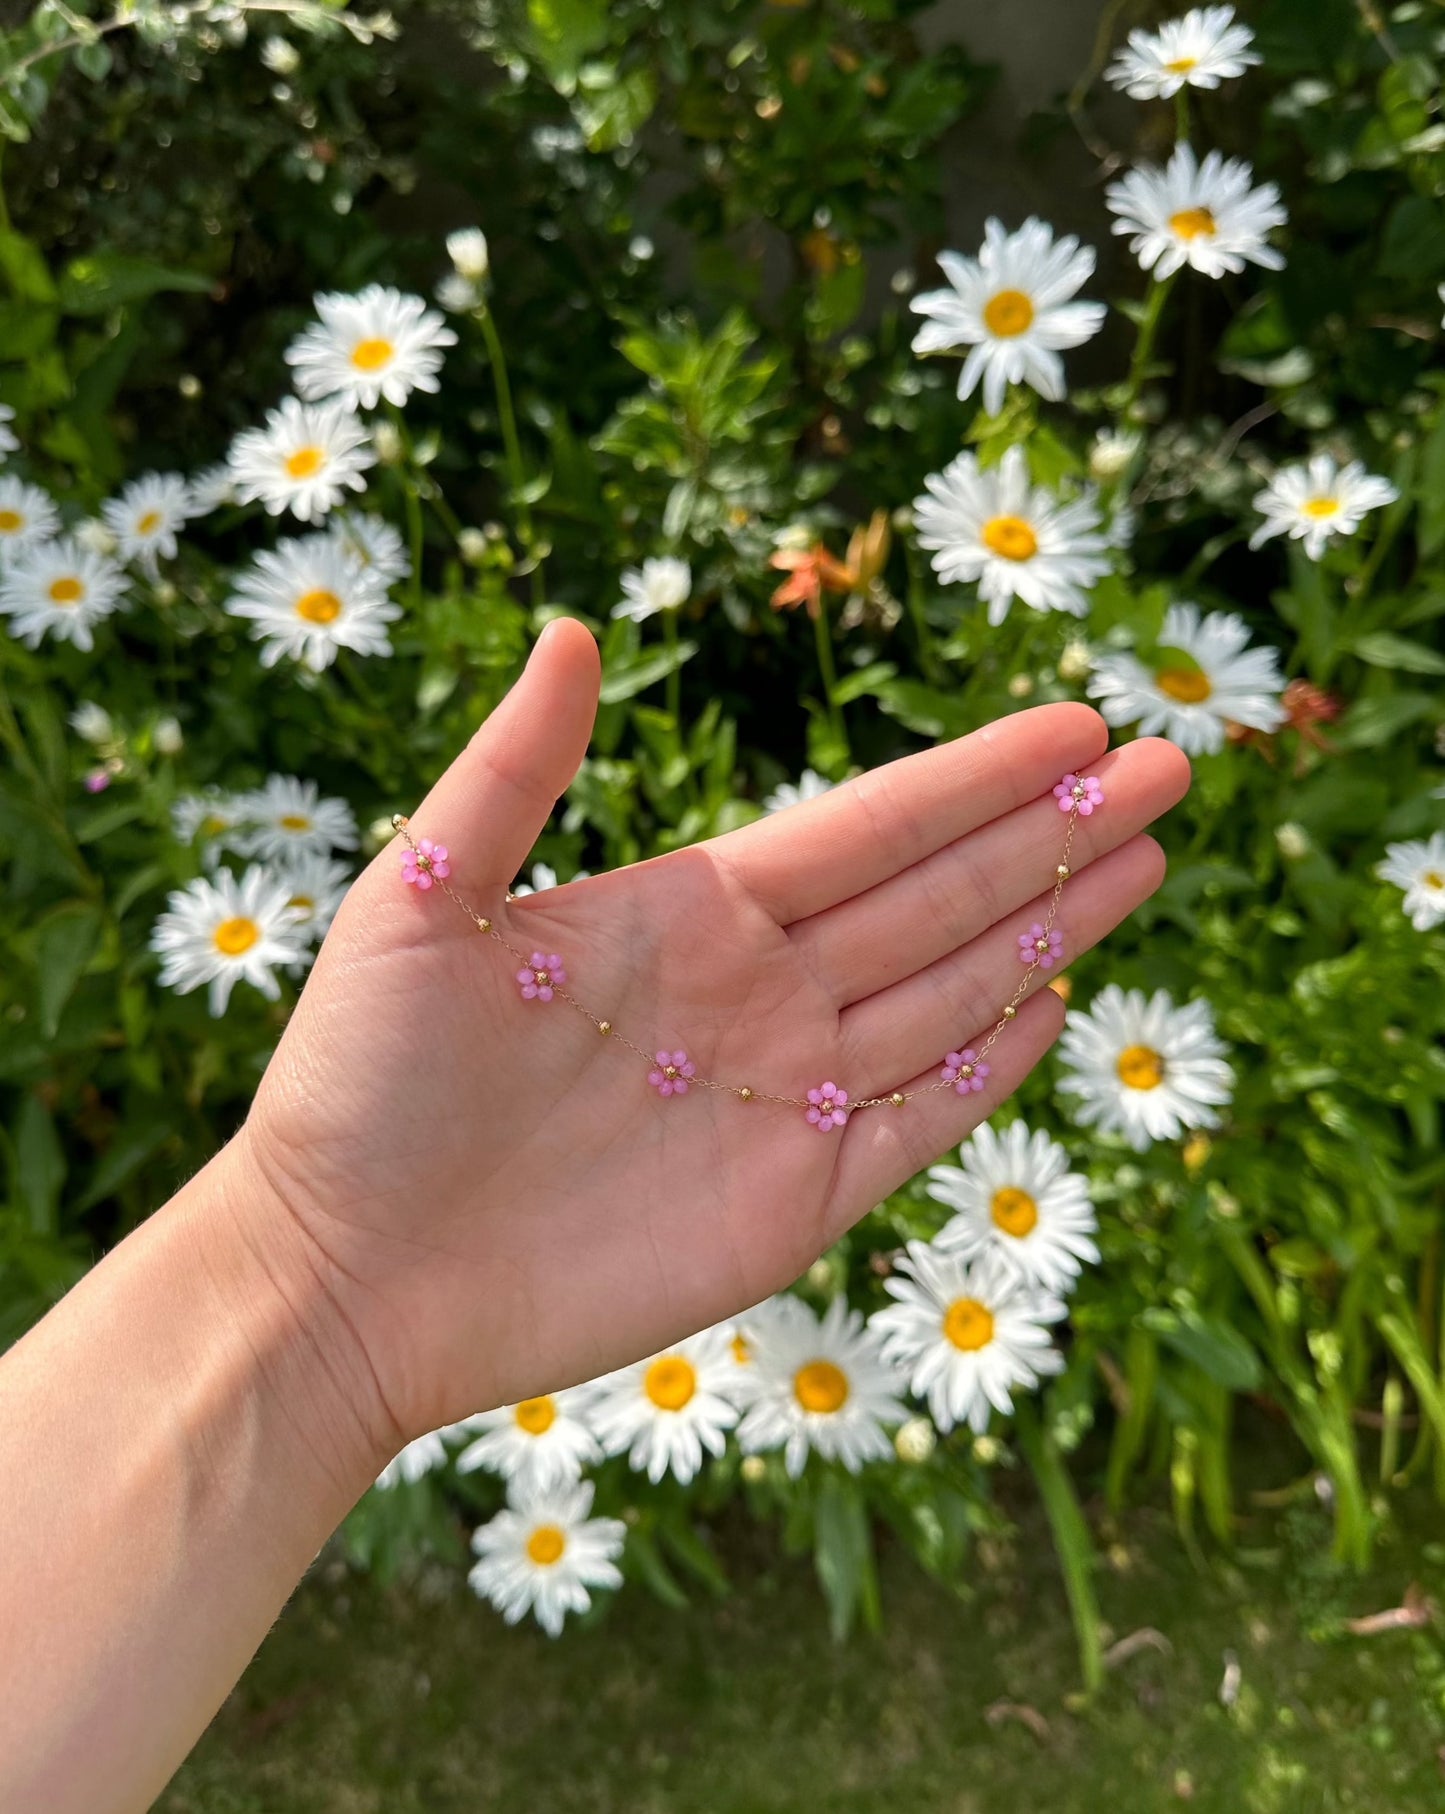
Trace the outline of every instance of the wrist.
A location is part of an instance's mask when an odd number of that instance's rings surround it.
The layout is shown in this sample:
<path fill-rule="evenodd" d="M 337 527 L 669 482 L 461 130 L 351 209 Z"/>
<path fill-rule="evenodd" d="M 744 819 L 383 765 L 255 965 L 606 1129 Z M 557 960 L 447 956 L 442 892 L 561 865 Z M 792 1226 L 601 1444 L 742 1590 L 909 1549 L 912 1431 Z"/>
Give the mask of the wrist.
<path fill-rule="evenodd" d="M 165 1210 L 186 1250 L 214 1324 L 229 1384 L 270 1441 L 295 1452 L 290 1477 L 336 1524 L 406 1440 L 385 1402 L 360 1334 L 340 1303 L 327 1259 L 269 1178 L 244 1127 Z"/>

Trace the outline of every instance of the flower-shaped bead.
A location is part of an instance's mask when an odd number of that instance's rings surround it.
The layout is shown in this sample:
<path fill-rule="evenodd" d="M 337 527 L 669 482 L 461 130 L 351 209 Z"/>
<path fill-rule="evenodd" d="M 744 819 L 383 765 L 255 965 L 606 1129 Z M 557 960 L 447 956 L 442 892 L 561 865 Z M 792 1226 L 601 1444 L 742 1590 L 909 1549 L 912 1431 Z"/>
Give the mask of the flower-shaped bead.
<path fill-rule="evenodd" d="M 940 1075 L 941 1081 L 953 1084 L 956 1092 L 961 1095 L 982 1090 L 985 1081 L 991 1073 L 991 1066 L 985 1061 L 980 1059 L 973 1047 L 947 1053 Z"/>
<path fill-rule="evenodd" d="M 687 1094 L 688 1080 L 694 1077 L 697 1068 L 682 1049 L 670 1052 L 662 1050 L 655 1053 L 655 1064 L 648 1074 L 648 1082 L 664 1097 Z"/>
<path fill-rule="evenodd" d="M 415 847 L 404 850 L 401 857 L 402 877 L 405 884 L 413 885 L 423 892 L 430 890 L 435 880 L 445 880 L 450 874 L 448 847 L 420 837 Z"/>
<path fill-rule="evenodd" d="M 1082 777 L 1069 772 L 1052 790 L 1060 810 L 1066 814 L 1076 810 L 1083 816 L 1090 816 L 1095 808 L 1104 804 L 1104 794 L 1097 776 Z"/>
<path fill-rule="evenodd" d="M 807 1091 L 808 1106 L 805 1119 L 822 1133 L 845 1124 L 847 1116 L 848 1093 L 829 1080 Z"/>
<path fill-rule="evenodd" d="M 1020 961 L 1028 965 L 1036 964 L 1043 969 L 1049 969 L 1062 957 L 1063 941 L 1061 932 L 1056 929 L 1048 930 L 1039 922 L 1034 922 L 1028 934 L 1021 934 L 1018 939 Z"/>
<path fill-rule="evenodd" d="M 527 1000 L 552 1001 L 556 988 L 566 983 L 567 975 L 559 954 L 534 951 L 531 955 L 528 967 L 520 968 L 516 973 L 516 980 L 520 986 L 522 997 Z"/>

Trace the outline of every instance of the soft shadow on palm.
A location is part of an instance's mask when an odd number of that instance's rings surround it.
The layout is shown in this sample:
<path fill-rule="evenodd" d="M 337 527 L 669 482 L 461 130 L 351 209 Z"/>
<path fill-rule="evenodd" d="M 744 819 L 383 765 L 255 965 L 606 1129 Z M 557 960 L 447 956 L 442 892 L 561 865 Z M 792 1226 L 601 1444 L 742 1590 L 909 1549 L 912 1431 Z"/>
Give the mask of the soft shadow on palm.
<path fill-rule="evenodd" d="M 502 1398 L 633 1358 L 636 1319 L 607 1317 L 607 1306 L 642 1303 L 658 1343 L 753 1302 L 796 1275 L 821 1251 L 828 1189 L 841 1143 L 808 1130 L 797 1110 L 698 1088 L 667 1101 L 648 1085 L 644 1062 L 565 1004 L 522 1001 L 508 950 L 480 934 L 451 901 L 402 889 L 390 851 L 358 883 L 331 935 L 258 1101 L 255 1119 L 284 1192 L 334 1267 L 382 1295 L 372 1308 L 390 1325 L 389 1352 L 405 1378 L 456 1382 L 435 1421 L 472 1409 L 479 1330 Z M 514 945 L 562 953 L 572 993 L 639 1045 L 684 1046 L 705 1076 L 794 1096 L 838 1068 L 838 1014 L 831 996 L 800 967 L 786 935 L 703 847 L 501 907 L 482 902 Z M 436 1371 L 438 1331 L 455 1328 L 448 1368 Z M 457 861 L 452 883 L 469 900 L 465 862 Z"/>

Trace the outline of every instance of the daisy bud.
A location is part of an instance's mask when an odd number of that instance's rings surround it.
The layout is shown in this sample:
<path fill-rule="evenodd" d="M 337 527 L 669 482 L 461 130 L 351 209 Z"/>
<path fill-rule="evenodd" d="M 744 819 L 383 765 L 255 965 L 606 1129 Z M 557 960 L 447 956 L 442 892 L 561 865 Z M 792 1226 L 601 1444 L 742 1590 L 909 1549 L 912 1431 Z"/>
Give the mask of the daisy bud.
<path fill-rule="evenodd" d="M 1309 854 L 1311 847 L 1309 836 L 1303 827 L 1293 822 L 1285 822 L 1276 828 L 1275 836 L 1278 849 L 1286 860 L 1297 861 Z"/>
<path fill-rule="evenodd" d="M 105 524 L 97 519 L 90 519 L 79 524 L 73 532 L 75 541 L 85 550 L 101 555 L 109 555 L 115 552 L 117 545 L 116 538 Z"/>
<path fill-rule="evenodd" d="M 906 1463 L 920 1465 L 930 1458 L 936 1447 L 937 1437 L 932 1424 L 926 1418 L 914 1418 L 902 1425 L 896 1434 L 894 1441 L 895 1450 L 900 1460 Z"/>
<path fill-rule="evenodd" d="M 300 54 L 293 45 L 280 36 L 271 35 L 263 43 L 260 54 L 263 64 L 274 73 L 284 77 L 294 74 L 300 64 Z"/>
<path fill-rule="evenodd" d="M 385 466 L 396 466 L 404 461 L 404 448 L 401 436 L 395 425 L 387 420 L 379 420 L 372 427 L 372 443 L 378 461 Z"/>
<path fill-rule="evenodd" d="M 1117 478 L 1127 469 L 1139 445 L 1139 437 L 1135 434 L 1100 431 L 1091 447 L 1088 464 L 1090 476 L 1097 481 L 1103 482 Z"/>
<path fill-rule="evenodd" d="M 485 557 L 488 549 L 488 538 L 483 531 L 473 527 L 465 527 L 458 533 L 458 546 L 463 560 L 472 565 L 479 565 Z"/>
<path fill-rule="evenodd" d="M 100 705 L 86 701 L 80 704 L 70 716 L 69 721 L 71 727 L 84 741 L 98 746 L 110 740 L 113 734 L 113 724 L 109 714 Z"/>
<path fill-rule="evenodd" d="M 446 249 L 457 274 L 472 284 L 480 284 L 488 277 L 490 266 L 488 242 L 481 229 L 474 227 L 455 231 L 447 236 Z"/>
<path fill-rule="evenodd" d="M 1001 1446 L 997 1439 L 985 1434 L 976 1437 L 973 1446 L 974 1457 L 982 1466 L 990 1466 L 997 1462 L 1001 1453 Z"/>
<path fill-rule="evenodd" d="M 166 756 L 173 756 L 179 753 L 184 744 L 184 736 L 178 720 L 174 716 L 168 715 L 157 721 L 153 734 L 154 747 L 159 754 Z"/>
<path fill-rule="evenodd" d="M 749 1455 L 744 1457 L 741 1463 L 741 1478 L 749 1484 L 760 1484 L 767 1476 L 767 1461 L 762 1455 Z"/>
<path fill-rule="evenodd" d="M 1018 699 L 1028 698 L 1032 693 L 1035 684 L 1031 676 L 1024 674 L 1016 674 L 1009 679 L 1008 686 L 1008 691 L 1011 697 Z"/>
<path fill-rule="evenodd" d="M 1057 671 L 1060 679 L 1066 682 L 1077 682 L 1086 678 L 1092 668 L 1092 658 L 1088 644 L 1081 640 L 1071 640 L 1065 646 L 1060 658 Z"/>

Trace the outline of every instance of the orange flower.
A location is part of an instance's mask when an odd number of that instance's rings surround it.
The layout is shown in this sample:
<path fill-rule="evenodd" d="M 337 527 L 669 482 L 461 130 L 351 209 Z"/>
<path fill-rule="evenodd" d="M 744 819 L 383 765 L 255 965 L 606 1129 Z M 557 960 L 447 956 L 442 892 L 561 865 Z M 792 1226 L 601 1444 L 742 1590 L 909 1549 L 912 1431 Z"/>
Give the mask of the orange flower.
<path fill-rule="evenodd" d="M 770 557 L 769 566 L 790 575 L 772 594 L 771 603 L 775 611 L 805 605 L 810 616 L 816 618 L 821 614 L 823 588 L 846 592 L 852 590 L 851 576 L 848 570 L 831 555 L 820 541 L 805 549 L 780 549 Z"/>

